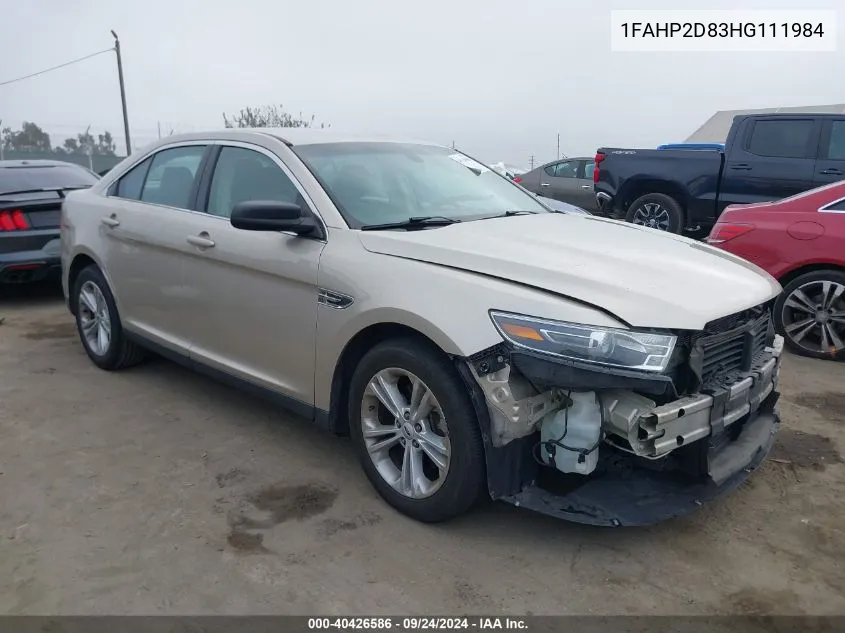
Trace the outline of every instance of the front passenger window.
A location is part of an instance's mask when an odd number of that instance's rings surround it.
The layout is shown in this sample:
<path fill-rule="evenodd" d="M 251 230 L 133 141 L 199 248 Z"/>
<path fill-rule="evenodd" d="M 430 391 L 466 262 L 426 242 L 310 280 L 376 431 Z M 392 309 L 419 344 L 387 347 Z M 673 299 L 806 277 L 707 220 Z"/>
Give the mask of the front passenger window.
<path fill-rule="evenodd" d="M 223 147 L 217 161 L 211 183 L 207 212 L 220 217 L 229 218 L 234 207 L 239 203 L 249 201 L 263 201 L 286 202 L 303 205 L 299 192 L 290 179 L 274 161 L 263 153 L 238 147 Z"/>
<path fill-rule="evenodd" d="M 185 209 L 189 209 L 194 182 L 205 150 L 205 146 L 185 146 L 161 151 L 154 156 L 141 193 L 141 201 Z"/>
<path fill-rule="evenodd" d="M 152 159 L 148 158 L 123 175 L 117 183 L 113 195 L 120 198 L 132 200 L 138 200 L 140 199 L 144 181 Z"/>

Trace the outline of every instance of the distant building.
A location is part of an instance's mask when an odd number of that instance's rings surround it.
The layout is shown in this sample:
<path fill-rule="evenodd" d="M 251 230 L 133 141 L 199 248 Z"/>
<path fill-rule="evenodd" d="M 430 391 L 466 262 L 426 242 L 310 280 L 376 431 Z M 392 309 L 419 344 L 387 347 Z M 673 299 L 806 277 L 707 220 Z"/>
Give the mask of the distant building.
<path fill-rule="evenodd" d="M 691 135 L 686 139 L 685 143 L 724 143 L 726 139 L 735 116 L 750 114 L 791 113 L 797 114 L 814 113 L 845 114 L 845 104 L 771 108 L 725 111 L 718 111 Z"/>

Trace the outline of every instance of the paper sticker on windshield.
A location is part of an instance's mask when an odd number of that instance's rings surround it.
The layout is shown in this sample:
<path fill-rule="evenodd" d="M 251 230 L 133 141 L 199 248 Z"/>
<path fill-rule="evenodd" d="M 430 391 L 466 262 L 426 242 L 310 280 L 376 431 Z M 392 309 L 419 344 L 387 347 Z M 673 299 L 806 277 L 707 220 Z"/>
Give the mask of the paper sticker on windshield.
<path fill-rule="evenodd" d="M 489 168 L 474 160 L 465 155 L 456 153 L 448 156 L 453 160 L 467 167 L 480 175 L 481 174 L 490 170 Z"/>

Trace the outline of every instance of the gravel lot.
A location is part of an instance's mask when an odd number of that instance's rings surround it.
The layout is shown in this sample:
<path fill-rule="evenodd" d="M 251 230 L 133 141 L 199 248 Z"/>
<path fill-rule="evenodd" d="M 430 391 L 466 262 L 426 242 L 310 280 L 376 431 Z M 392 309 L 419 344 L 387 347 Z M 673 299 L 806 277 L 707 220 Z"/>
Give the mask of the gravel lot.
<path fill-rule="evenodd" d="M 118 374 L 99 371 L 87 360 L 56 287 L 44 287 L 0 296 L 0 614 L 178 614 L 388 614 L 417 613 L 554 614 L 845 613 L 845 463 L 845 365 L 787 356 L 782 377 L 784 425 L 773 456 L 744 488 L 689 517 L 648 529 L 596 529 L 565 523 L 495 503 L 447 525 L 419 525 L 393 511 L 378 498 L 359 469 L 348 441 L 325 434 L 265 404 L 160 359 Z"/>

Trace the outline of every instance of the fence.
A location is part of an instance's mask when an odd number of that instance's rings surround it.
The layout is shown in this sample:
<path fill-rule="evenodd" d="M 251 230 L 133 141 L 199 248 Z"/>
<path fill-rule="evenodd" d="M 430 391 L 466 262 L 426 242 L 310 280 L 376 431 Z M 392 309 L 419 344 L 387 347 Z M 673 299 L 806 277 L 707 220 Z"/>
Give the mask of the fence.
<path fill-rule="evenodd" d="M 89 156 L 85 154 L 77 153 L 68 154 L 42 151 L 31 151 L 5 150 L 2 157 L 6 160 L 39 160 L 43 159 L 52 160 L 58 160 L 78 164 L 89 168 L 98 173 L 105 171 L 110 169 L 123 160 L 124 156 L 95 155 Z"/>

